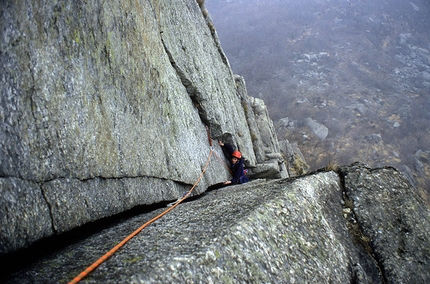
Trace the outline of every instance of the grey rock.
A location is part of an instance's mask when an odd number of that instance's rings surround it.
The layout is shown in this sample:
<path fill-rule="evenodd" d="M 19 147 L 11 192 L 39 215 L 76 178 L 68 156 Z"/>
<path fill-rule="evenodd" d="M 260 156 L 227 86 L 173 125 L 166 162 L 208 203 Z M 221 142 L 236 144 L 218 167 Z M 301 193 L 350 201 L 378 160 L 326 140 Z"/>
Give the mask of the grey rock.
<path fill-rule="evenodd" d="M 383 141 L 381 134 L 372 134 L 364 137 L 367 141 L 372 143 L 376 143 L 376 144 L 381 142 L 382 141 Z"/>
<path fill-rule="evenodd" d="M 420 161 L 424 163 L 428 163 L 430 160 L 430 151 L 424 151 L 420 149 L 421 150 L 419 150 L 415 153 L 415 157 L 420 160 Z"/>
<path fill-rule="evenodd" d="M 272 153 L 267 153 L 266 156 L 267 159 L 272 160 L 283 160 L 283 158 L 281 154 L 282 153 L 276 153 L 270 152 Z"/>
<path fill-rule="evenodd" d="M 412 37 L 412 34 L 408 33 L 403 33 L 405 34 L 399 34 L 398 39 L 399 39 L 399 43 L 402 45 L 406 44 L 408 40 Z"/>
<path fill-rule="evenodd" d="M 262 125 L 260 125 L 257 123 L 253 108 L 251 104 L 253 100 L 247 95 L 246 84 L 244 78 L 238 75 L 234 76 L 237 89 L 237 94 L 240 99 L 245 112 L 246 117 L 253 145 L 253 149 L 256 157 L 257 163 L 264 163 L 265 159 L 265 148 L 263 145 L 263 138 L 262 140 L 260 129 Z M 276 137 L 265 137 L 265 139 L 273 139 Z M 250 162 L 246 161 L 248 166 Z"/>
<path fill-rule="evenodd" d="M 366 109 L 365 105 L 358 103 L 356 104 L 354 104 L 346 106 L 343 108 L 355 110 L 359 112 L 360 114 L 364 114 L 366 113 Z"/>
<path fill-rule="evenodd" d="M 260 149 L 264 149 L 264 160 L 251 169 L 251 176 L 257 178 L 274 176 L 272 177 L 283 178 L 289 177 L 287 170 L 280 152 L 279 144 L 274 126 L 263 100 L 256 98 L 250 97 L 250 106 L 252 107 L 253 115 L 255 119 L 255 123 L 258 129 L 259 137 L 259 144 L 253 146 L 256 148 L 260 145 Z M 275 162 L 272 160 L 278 160 Z M 266 170 L 271 168 L 271 170 Z"/>
<path fill-rule="evenodd" d="M 290 120 L 288 119 L 290 118 L 287 117 L 279 119 L 277 123 L 277 127 L 287 128 L 289 125 Z"/>
<path fill-rule="evenodd" d="M 50 211 L 44 197 L 40 186 L 36 183 L 30 182 L 15 178 L 0 178 L 0 244 L 0 255 L 29 245 L 35 241 L 53 234 L 52 224 L 50 215 Z M 14 236 L 13 240 L 10 236 Z"/>
<path fill-rule="evenodd" d="M 321 124 L 317 122 L 311 118 L 306 118 L 305 121 L 306 124 L 313 132 L 319 139 L 323 141 L 327 136 L 328 134 L 328 128 L 322 124 Z"/>
<path fill-rule="evenodd" d="M 415 178 L 414 175 L 409 167 L 405 165 L 403 165 L 400 170 L 404 176 L 413 187 L 415 188 L 417 183 Z"/>
<path fill-rule="evenodd" d="M 275 163 L 270 163 L 260 164 L 256 165 L 256 167 L 250 169 L 249 176 L 250 176 L 255 179 L 260 178 L 268 178 L 272 177 L 283 178 L 280 173 L 279 169 L 279 165 L 276 161 Z"/>
<path fill-rule="evenodd" d="M 257 124 L 259 127 L 262 140 L 264 148 L 266 152 L 279 152 L 279 146 L 277 140 L 276 132 L 274 128 L 273 123 L 269 116 L 266 105 L 265 105 L 263 100 L 256 98 L 252 98 L 251 104 Z"/>
<path fill-rule="evenodd" d="M 129 210 L 139 205 L 147 205 L 167 200 L 172 200 L 183 195 L 184 192 L 188 191 L 188 187 L 171 180 L 162 180 L 155 178 L 125 178 L 113 180 L 96 178 L 83 182 L 76 180 L 69 179 L 63 180 L 57 179 L 44 184 L 42 188 L 52 212 L 53 224 L 56 233 L 61 233 L 90 222 L 96 220 L 106 217 L 106 212 L 113 215 Z M 152 188 L 150 192 L 145 191 L 145 188 Z"/>
<path fill-rule="evenodd" d="M 1 215 L 12 219 L 5 224 L 19 226 L 17 230 L 6 228 L 1 237 L 2 253 L 24 247 L 44 236 L 63 232 L 92 221 L 113 215 L 136 206 L 177 199 L 196 182 L 211 152 L 206 125 L 214 139 L 226 136 L 246 156 L 248 166 L 264 165 L 266 147 L 272 152 L 280 151 L 272 129 L 266 133 L 265 127 L 270 124 L 267 113 L 263 124 L 257 124 L 265 115 L 253 118 L 253 110 L 245 110 L 243 103 L 255 100 L 247 97 L 246 88 L 239 86 L 221 46 L 212 21 L 203 3 L 190 0 L 174 1 L 109 2 L 95 0 L 84 2 L 67 0 L 59 2 L 32 1 L 26 5 L 7 0 L 2 8 L 0 55 L 0 176 L 8 183 L 12 180 L 21 180 L 14 183 L 15 195 L 25 191 L 40 197 L 32 207 L 33 213 L 44 217 L 34 219 L 31 226 L 19 212 L 5 211 L 11 205 L 7 199 L 1 199 Z M 210 186 L 229 178 L 229 172 L 219 163 L 212 162 L 192 194 L 201 194 Z M 16 207 L 26 207 L 26 200 L 18 197 Z M 222 158 L 222 150 L 215 144 L 212 149 Z M 279 164 L 277 177 L 285 170 Z"/>
<path fill-rule="evenodd" d="M 367 283 L 371 283 L 374 281 L 371 281 L 362 267 L 359 263 L 352 265 L 352 270 L 353 274 L 352 275 L 353 283 L 362 284 Z"/>
<path fill-rule="evenodd" d="M 113 256 L 91 273 L 83 282 L 112 283 L 124 282 L 143 283 L 184 283 L 188 282 L 223 283 L 237 282 L 282 283 L 427 283 L 430 278 L 428 268 L 430 255 L 429 248 L 430 237 L 427 229 L 430 221 L 429 210 L 396 170 L 391 168 L 372 169 L 360 164 L 340 168 L 340 175 L 334 172 L 319 172 L 291 180 L 283 179 L 268 182 L 257 180 L 244 185 L 234 186 L 211 191 L 195 200 L 183 203 L 138 234 Z M 94 261 L 94 256 L 103 254 L 122 239 L 122 236 L 166 209 L 161 208 L 155 211 L 138 215 L 58 252 L 10 276 L 6 283 L 39 283 L 68 281 Z M 344 219 L 343 211 L 347 212 L 353 218 Z M 351 206 L 350 210 L 344 210 L 346 205 Z"/>
<path fill-rule="evenodd" d="M 310 167 L 307 163 L 303 155 L 296 142 L 291 143 L 287 140 L 280 140 L 279 143 L 281 152 L 285 158 L 284 159 L 287 163 L 287 168 L 289 176 L 293 177 L 305 174 L 309 171 Z"/>
<path fill-rule="evenodd" d="M 427 283 L 430 279 L 430 274 L 428 268 L 430 264 L 430 251 L 429 247 L 430 233 L 428 229 L 430 225 L 430 210 L 423 200 L 397 170 L 390 168 L 371 169 L 359 164 L 355 164 L 351 167 L 342 169 L 345 182 L 346 195 L 354 202 L 353 210 L 358 222 L 362 228 L 364 235 L 368 237 L 376 259 L 387 283 Z"/>
<path fill-rule="evenodd" d="M 398 114 L 401 118 L 406 119 L 410 118 L 412 117 L 412 113 L 411 109 L 409 105 L 407 105 L 400 107 L 397 111 L 396 109 L 396 114 Z"/>
<path fill-rule="evenodd" d="M 196 181 L 210 153 L 222 154 L 217 145 L 211 152 L 205 127 L 209 126 L 213 138 L 228 137 L 243 152 L 249 166 L 269 172 L 268 177 L 282 175 L 282 163 L 274 162 L 278 147 L 271 122 L 262 101 L 246 97 L 244 81 L 232 73 L 204 4 L 185 0 L 136 2 L 94 1 L 29 2 L 26 6 L 8 0 L 2 10 L 0 53 L 1 94 L 0 107 L 0 176 L 1 264 L 5 269 L 11 258 L 5 254 L 27 246 L 46 236 L 67 231 L 86 223 L 113 215 L 136 206 L 177 199 Z M 317 282 L 326 283 L 425 283 L 429 283 L 429 210 L 407 182 L 393 168 L 371 169 L 363 165 L 340 168 L 340 177 L 334 172 L 320 172 L 291 180 L 259 181 L 202 193 L 210 186 L 226 179 L 228 171 L 212 161 L 194 193 L 202 197 L 181 205 L 140 234 L 86 278 L 86 282 L 109 283 L 127 282 L 142 283 L 224 282 L 297 283 Z M 6 283 L 40 283 L 68 281 L 145 222 L 164 210 L 162 208 L 110 226 L 95 234 L 15 272 Z M 321 73 L 311 72 L 308 76 L 318 78 Z M 420 56 L 418 49 L 412 59 Z"/>
<path fill-rule="evenodd" d="M 415 157 L 414 159 L 414 163 L 416 171 L 422 175 L 426 174 L 425 173 L 424 165 L 423 164 L 419 159 Z"/>

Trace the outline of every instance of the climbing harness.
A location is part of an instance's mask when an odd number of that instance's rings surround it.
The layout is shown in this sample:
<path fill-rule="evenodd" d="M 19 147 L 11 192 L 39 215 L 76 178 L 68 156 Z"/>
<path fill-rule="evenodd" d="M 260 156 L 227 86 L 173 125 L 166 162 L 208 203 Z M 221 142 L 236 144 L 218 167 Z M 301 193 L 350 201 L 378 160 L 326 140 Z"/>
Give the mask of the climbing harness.
<path fill-rule="evenodd" d="M 212 141 L 209 128 L 207 125 L 206 127 L 209 143 L 211 148 L 210 153 L 207 160 L 205 165 L 199 177 L 190 190 L 180 199 L 173 205 L 141 226 L 128 236 L 119 243 L 104 255 L 101 257 L 88 267 L 72 280 L 68 284 L 74 284 L 79 282 L 87 276 L 100 265 L 110 257 L 129 241 L 146 227 L 162 217 L 175 208 L 189 196 L 201 180 L 209 165 L 213 154 L 226 166 L 225 164 L 214 151 L 212 145 Z"/>

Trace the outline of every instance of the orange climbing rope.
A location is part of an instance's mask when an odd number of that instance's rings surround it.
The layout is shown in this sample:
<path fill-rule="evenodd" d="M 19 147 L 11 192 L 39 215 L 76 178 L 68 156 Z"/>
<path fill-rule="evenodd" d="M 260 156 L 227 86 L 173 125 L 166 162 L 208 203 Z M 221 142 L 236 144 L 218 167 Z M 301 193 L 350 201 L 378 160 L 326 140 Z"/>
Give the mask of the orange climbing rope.
<path fill-rule="evenodd" d="M 229 167 L 228 166 L 219 156 L 215 151 L 214 153 L 216 158 L 222 163 L 225 168 L 229 170 L 230 174 L 232 174 L 232 169 Z"/>
<path fill-rule="evenodd" d="M 110 257 L 130 240 L 146 227 L 160 218 L 172 210 L 188 197 L 198 184 L 202 178 L 209 165 L 212 156 L 215 151 L 211 148 L 210 155 L 209 153 L 208 159 L 199 177 L 195 183 L 189 191 L 180 199 L 172 206 L 150 220 L 148 221 L 128 236 L 104 255 L 83 271 L 71 281 L 70 280 L 69 284 L 78 283 L 101 264 L 105 261 Z M 210 140 L 210 144 L 212 147 L 211 140 L 209 134 L 208 135 Z"/>
<path fill-rule="evenodd" d="M 212 141 L 210 131 L 208 126 L 206 126 L 206 128 L 209 144 L 211 148 L 212 146 Z"/>

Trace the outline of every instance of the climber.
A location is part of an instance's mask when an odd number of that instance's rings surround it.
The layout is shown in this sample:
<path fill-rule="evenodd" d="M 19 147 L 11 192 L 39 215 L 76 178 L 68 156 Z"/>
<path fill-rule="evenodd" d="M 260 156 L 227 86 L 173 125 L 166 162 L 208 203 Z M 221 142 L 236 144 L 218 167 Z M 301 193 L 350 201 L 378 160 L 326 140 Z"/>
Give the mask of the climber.
<path fill-rule="evenodd" d="M 229 157 L 226 158 L 231 158 L 231 163 L 232 179 L 228 180 L 223 183 L 225 185 L 236 184 L 240 183 L 239 184 L 248 182 L 248 178 L 246 175 L 247 170 L 244 170 L 244 160 L 241 154 L 238 150 L 234 150 L 232 146 L 226 143 L 221 142 L 223 141 L 218 141 L 219 145 L 226 151 L 226 153 Z"/>

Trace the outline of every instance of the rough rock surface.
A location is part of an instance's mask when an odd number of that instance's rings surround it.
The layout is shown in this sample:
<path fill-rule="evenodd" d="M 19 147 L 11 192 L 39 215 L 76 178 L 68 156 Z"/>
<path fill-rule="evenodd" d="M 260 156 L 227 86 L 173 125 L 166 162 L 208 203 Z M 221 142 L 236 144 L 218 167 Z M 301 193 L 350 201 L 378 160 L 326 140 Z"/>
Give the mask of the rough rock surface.
<path fill-rule="evenodd" d="M 372 169 L 356 164 L 350 167 L 342 169 L 342 175 L 345 181 L 345 192 L 347 197 L 353 204 L 353 210 L 357 221 L 363 229 L 363 234 L 368 237 L 376 259 L 377 259 L 387 283 L 428 283 L 430 279 L 430 248 L 429 244 L 430 236 L 430 211 L 428 207 L 419 196 L 415 189 L 403 178 L 401 174 L 391 168 Z"/>
<path fill-rule="evenodd" d="M 34 1 L 20 2 L 7 0 L 2 2 L 0 24 L 0 218 L 1 222 L 0 253 L 7 253 L 26 246 L 42 237 L 63 232 L 98 219 L 116 214 L 142 204 L 150 204 L 178 198 L 193 185 L 200 173 L 210 151 L 205 125 L 209 126 L 213 138 L 228 137 L 244 154 L 250 167 L 265 162 L 257 160 L 255 151 L 262 142 L 251 137 L 249 124 L 256 125 L 254 117 L 246 116 L 241 102 L 248 100 L 245 90 L 238 91 L 229 63 L 222 50 L 210 17 L 204 5 L 192 0 L 170 1 L 143 0 L 130 2 L 119 1 Z M 214 165 L 206 172 L 194 193 L 199 195 L 210 186 L 229 178 L 229 172 L 223 167 Z M 271 139 L 276 146 L 276 136 Z M 32 202 L 26 202 L 33 195 Z"/>
<path fill-rule="evenodd" d="M 302 175 L 309 172 L 310 168 L 305 159 L 301 151 L 298 147 L 297 142 L 291 143 L 287 140 L 280 140 L 279 142 L 280 150 L 284 158 L 287 163 L 287 172 L 290 177 L 294 177 Z"/>
<path fill-rule="evenodd" d="M 278 142 L 263 101 L 247 97 L 244 78 L 233 75 L 203 1 L 186 0 L 176 1 L 141 0 L 132 2 L 98 1 L 32 1 L 24 3 L 7 0 L 2 2 L 0 22 L 0 223 L 0 266 L 10 274 L 1 273 L 3 283 L 55 283 L 69 281 L 142 224 L 166 208 L 148 211 L 148 204 L 164 204 L 179 197 L 195 183 L 203 168 L 211 149 L 205 128 L 208 124 L 213 139 L 225 139 L 242 151 L 254 176 L 281 177 L 285 175 Z M 319 172 L 295 179 L 281 179 L 269 182 L 255 181 L 248 184 L 203 192 L 209 187 L 227 179 L 229 172 L 215 158 L 201 179 L 193 197 L 147 228 L 87 277 L 83 282 L 102 283 L 130 282 L 134 283 L 235 282 L 340 283 L 429 283 L 429 209 L 397 171 L 391 168 L 372 169 L 360 164 L 341 168 L 337 172 Z M 71 234 L 83 236 L 67 247 L 61 244 Z M 118 213 L 132 209 L 140 213 L 131 218 L 123 218 Z M 113 220 L 118 222 L 96 230 L 92 228 Z M 416 153 L 418 162 L 426 158 L 426 153 Z M 213 151 L 222 158 L 222 153 L 215 143 Z"/>
<path fill-rule="evenodd" d="M 312 119 L 313 118 L 307 118 L 306 117 L 305 122 L 307 125 L 320 140 L 322 141 L 327 137 L 328 133 L 328 128 Z"/>
<path fill-rule="evenodd" d="M 428 283 L 430 276 L 428 269 L 430 262 L 429 211 L 420 198 L 394 168 L 371 169 L 358 164 L 339 169 L 339 175 L 333 171 L 315 173 L 295 179 L 281 179 L 268 182 L 257 180 L 248 184 L 213 190 L 180 205 L 137 235 L 119 251 L 84 279 L 83 283 Z M 152 212 L 140 214 L 111 226 L 55 253 L 50 254 L 25 268 L 14 272 L 5 283 L 40 283 L 69 281 L 139 226 L 166 208 L 161 208 Z M 352 206 L 348 199 L 354 200 Z"/>

